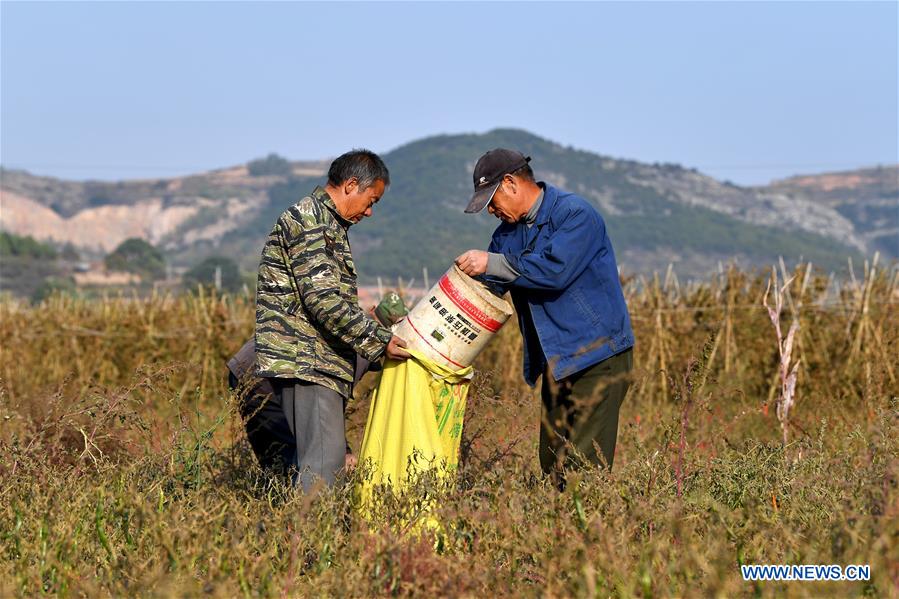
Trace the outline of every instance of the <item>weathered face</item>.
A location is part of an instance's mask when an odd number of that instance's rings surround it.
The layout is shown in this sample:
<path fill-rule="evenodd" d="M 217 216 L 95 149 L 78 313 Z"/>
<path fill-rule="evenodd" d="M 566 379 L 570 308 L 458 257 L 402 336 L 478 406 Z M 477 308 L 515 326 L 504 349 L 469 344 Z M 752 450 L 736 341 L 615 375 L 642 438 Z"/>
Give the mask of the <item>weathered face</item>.
<path fill-rule="evenodd" d="M 522 201 L 519 193 L 519 186 L 515 184 L 514 178 L 507 175 L 502 181 L 487 206 L 488 212 L 497 218 L 508 223 L 513 223 L 518 222 L 527 212 L 526 208 L 523 212 L 521 207 Z"/>
<path fill-rule="evenodd" d="M 383 181 L 378 180 L 364 190 L 359 190 L 358 185 L 354 182 L 349 185 L 350 189 L 347 190 L 347 199 L 344 217 L 354 223 L 358 223 L 363 219 L 372 215 L 372 206 L 379 201 L 385 191 L 385 185 Z"/>

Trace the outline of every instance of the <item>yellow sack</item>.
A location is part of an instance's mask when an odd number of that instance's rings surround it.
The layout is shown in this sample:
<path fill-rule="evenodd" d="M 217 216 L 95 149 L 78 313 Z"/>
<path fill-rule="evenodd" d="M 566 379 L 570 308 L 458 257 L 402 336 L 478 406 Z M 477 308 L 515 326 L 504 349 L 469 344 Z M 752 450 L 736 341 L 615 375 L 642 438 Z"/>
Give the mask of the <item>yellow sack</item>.
<path fill-rule="evenodd" d="M 403 488 L 412 474 L 437 467 L 438 476 L 445 477 L 457 468 L 464 413 L 472 367 L 454 371 L 430 360 L 414 350 L 408 350 L 413 357 L 405 361 L 386 360 L 379 385 L 373 396 L 360 452 L 360 464 L 370 468 L 370 473 L 356 490 L 362 513 L 366 515 L 374 486 L 383 484 L 391 486 L 395 492 Z"/>

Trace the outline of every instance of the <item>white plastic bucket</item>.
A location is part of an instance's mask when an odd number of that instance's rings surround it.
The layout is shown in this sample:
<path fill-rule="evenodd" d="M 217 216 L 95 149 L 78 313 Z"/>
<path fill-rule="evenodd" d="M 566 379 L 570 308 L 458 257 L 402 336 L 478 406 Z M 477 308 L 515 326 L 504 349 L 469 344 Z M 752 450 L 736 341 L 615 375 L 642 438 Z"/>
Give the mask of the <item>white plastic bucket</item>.
<path fill-rule="evenodd" d="M 454 370 L 469 366 L 513 313 L 512 307 L 507 301 L 494 295 L 482 284 L 466 275 L 455 264 L 415 306 L 405 318 L 398 323 L 395 334 L 407 342 L 408 346 L 422 352 L 434 361 Z"/>

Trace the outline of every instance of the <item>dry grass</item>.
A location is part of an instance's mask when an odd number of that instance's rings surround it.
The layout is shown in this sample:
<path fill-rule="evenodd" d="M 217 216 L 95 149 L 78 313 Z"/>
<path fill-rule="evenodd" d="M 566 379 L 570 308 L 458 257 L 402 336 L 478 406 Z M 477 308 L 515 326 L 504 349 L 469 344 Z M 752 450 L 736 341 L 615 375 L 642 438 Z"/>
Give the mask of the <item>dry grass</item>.
<path fill-rule="evenodd" d="M 637 337 L 635 382 L 623 408 L 615 470 L 575 472 L 564 494 L 542 481 L 536 461 L 538 400 L 520 378 L 520 339 L 509 326 L 481 357 L 466 419 L 462 468 L 456 490 L 441 497 L 439 511 L 448 533 L 436 542 L 397 533 L 395 515 L 415 508 L 416 496 L 394 499 L 389 513 L 368 526 L 352 512 L 346 486 L 309 498 L 263 476 L 255 467 L 225 383 L 223 362 L 252 331 L 252 305 L 245 297 L 122 298 L 90 302 L 57 297 L 37 307 L 0 303 L 2 426 L 0 430 L 0 596 L 364 596 L 399 595 L 694 596 L 899 595 L 899 396 L 895 355 L 899 355 L 899 295 L 896 273 L 873 268 L 840 289 L 802 267 L 779 277 L 787 281 L 780 319 L 798 324 L 791 356 L 799 365 L 792 408 L 783 426 L 776 414 L 782 386 L 777 337 L 762 303 L 770 273 L 759 276 L 732 270 L 704 285 L 680 286 L 674 276 L 627 282 L 627 292 Z M 869 583 L 744 583 L 739 563 L 804 563 L 871 564 Z M 350 436 L 357 446 L 368 407 L 363 397 L 350 409 Z M 433 481 L 421 480 L 417 491 L 427 492 Z"/>

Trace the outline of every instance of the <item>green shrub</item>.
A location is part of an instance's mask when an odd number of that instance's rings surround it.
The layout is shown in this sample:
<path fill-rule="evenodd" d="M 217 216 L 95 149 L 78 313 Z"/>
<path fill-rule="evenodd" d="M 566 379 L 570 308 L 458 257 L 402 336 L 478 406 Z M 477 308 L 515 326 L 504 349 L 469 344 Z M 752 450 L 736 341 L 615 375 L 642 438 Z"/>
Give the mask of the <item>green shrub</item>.
<path fill-rule="evenodd" d="M 200 286 L 215 286 L 217 269 L 220 274 L 220 288 L 224 291 L 235 292 L 241 288 L 243 281 L 237 264 L 230 258 L 219 256 L 210 256 L 186 272 L 183 278 L 183 283 L 186 288 L 191 289 Z"/>
<path fill-rule="evenodd" d="M 42 282 L 34 292 L 31 299 L 33 303 L 37 304 L 51 297 L 51 296 L 60 294 L 65 295 L 74 295 L 76 292 L 76 286 L 73 279 L 69 277 L 55 277 L 49 277 Z"/>
<path fill-rule="evenodd" d="M 109 270 L 129 272 L 139 275 L 142 279 L 153 280 L 162 279 L 165 275 L 165 260 L 162 252 L 143 239 L 137 238 L 130 238 L 121 243 L 113 252 L 106 256 L 105 261 L 106 266 Z"/>

